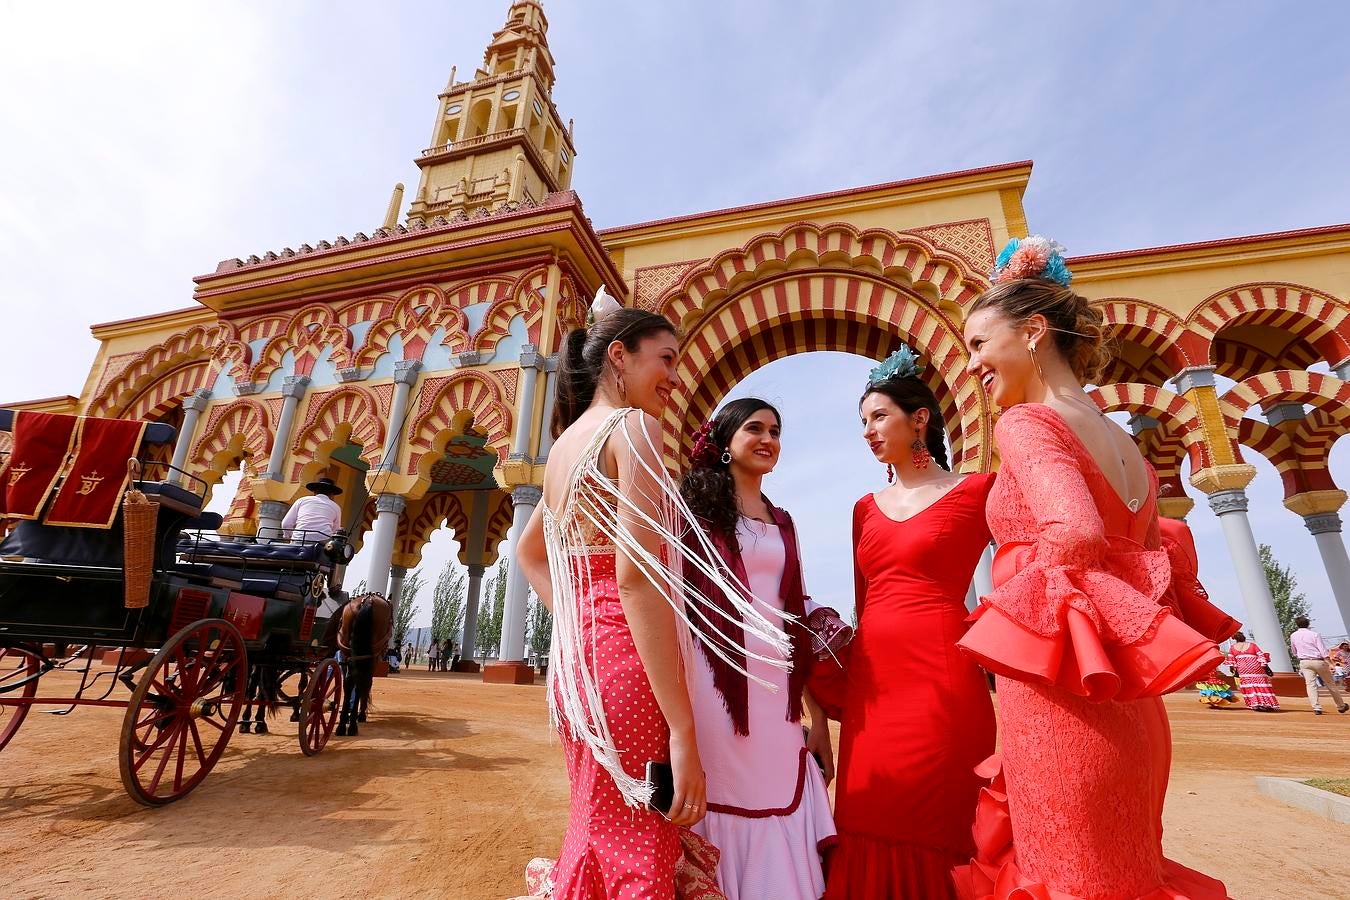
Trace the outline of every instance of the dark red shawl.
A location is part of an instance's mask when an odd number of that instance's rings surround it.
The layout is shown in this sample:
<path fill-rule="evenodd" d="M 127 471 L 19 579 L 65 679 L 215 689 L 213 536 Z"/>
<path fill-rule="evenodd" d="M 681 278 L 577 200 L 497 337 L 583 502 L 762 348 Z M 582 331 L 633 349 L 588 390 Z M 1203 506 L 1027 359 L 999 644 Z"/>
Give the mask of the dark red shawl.
<path fill-rule="evenodd" d="M 802 693 L 812 660 L 809 636 L 804 627 L 806 596 L 801 572 L 799 547 L 793 522 L 786 512 L 765 499 L 769 512 L 784 541 L 785 565 L 780 587 L 780 597 L 787 612 L 797 618 L 784 627 L 791 640 L 792 668 L 789 678 L 786 717 L 790 722 L 802 719 Z M 685 580 L 730 617 L 730 621 L 719 617 L 710 622 L 697 622 L 701 630 L 708 632 L 721 649 L 742 668 L 746 668 L 746 656 L 737 648 L 744 647 L 745 635 L 739 616 L 723 592 L 695 567 L 685 564 Z M 705 641 L 696 639 L 712 670 L 714 684 L 722 699 L 737 734 L 749 735 L 748 697 L 749 679 L 715 654 Z M 725 568 L 730 570 L 743 585 L 749 588 L 747 572 L 739 550 L 723 536 L 704 527 Z M 685 541 L 686 555 L 703 555 L 695 540 Z"/>

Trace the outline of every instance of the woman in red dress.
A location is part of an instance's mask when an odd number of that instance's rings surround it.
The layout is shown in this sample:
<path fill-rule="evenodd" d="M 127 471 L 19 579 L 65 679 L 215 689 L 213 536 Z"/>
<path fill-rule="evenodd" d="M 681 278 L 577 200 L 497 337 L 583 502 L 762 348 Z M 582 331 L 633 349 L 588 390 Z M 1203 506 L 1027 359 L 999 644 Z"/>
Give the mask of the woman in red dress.
<path fill-rule="evenodd" d="M 860 405 L 865 437 L 877 459 L 894 471 L 894 485 L 857 501 L 853 521 L 858 626 L 844 665 L 843 689 L 831 699 L 842 707 L 836 810 L 839 841 L 829 866 L 827 900 L 952 897 L 951 869 L 974 851 L 971 830 L 980 782 L 973 768 L 994 749 L 995 723 L 987 682 L 979 668 L 955 648 L 965 629 L 965 597 L 980 556 L 990 539 L 984 520 L 985 500 L 994 476 L 948 473 L 939 406 L 907 347 L 874 370 Z"/>
<path fill-rule="evenodd" d="M 1163 858 L 1161 812 L 1170 765 L 1170 731 L 1160 695 L 1210 671 L 1222 658 L 1214 643 L 1236 626 L 1193 591 L 1174 597 L 1172 563 L 1161 544 L 1156 504 L 1157 480 L 1128 434 L 1108 420 L 1084 390 L 1105 362 L 1103 315 L 1068 287 L 1070 277 L 1056 244 L 1036 237 L 1014 242 L 1000 256 L 993 287 L 974 302 L 965 325 L 970 369 L 1003 412 L 994 432 L 1002 466 L 987 509 L 990 526 L 999 547 L 993 569 L 994 590 L 983 600 L 959 646 L 997 676 L 1002 755 L 980 767 L 993 783 L 981 796 L 975 832 L 979 849 L 971 864 L 956 873 L 962 897 L 1147 898 L 1217 898 L 1227 896 L 1222 883 Z M 1200 633 L 1190 625 L 1223 629 L 1223 633 Z"/>

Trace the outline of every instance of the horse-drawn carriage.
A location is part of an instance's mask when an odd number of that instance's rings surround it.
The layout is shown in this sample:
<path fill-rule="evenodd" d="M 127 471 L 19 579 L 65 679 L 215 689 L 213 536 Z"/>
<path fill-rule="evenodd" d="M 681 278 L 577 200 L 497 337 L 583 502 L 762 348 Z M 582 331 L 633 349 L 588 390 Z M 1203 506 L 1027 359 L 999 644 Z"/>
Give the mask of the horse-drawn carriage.
<path fill-rule="evenodd" d="M 144 526 L 130 526 L 131 508 L 120 503 L 110 525 L 86 528 L 53 523 L 62 485 L 77 474 L 54 470 L 49 491 L 0 543 L 0 750 L 13 738 L 33 705 L 54 705 L 62 715 L 81 705 L 125 707 L 118 753 L 122 782 L 129 795 L 145 805 L 161 805 L 181 798 L 199 785 L 220 758 L 249 700 L 250 672 L 270 667 L 277 684 L 294 685 L 293 695 L 280 697 L 291 704 L 302 751 L 309 756 L 323 749 L 334 729 L 343 692 L 341 668 L 333 658 L 333 625 L 319 612 L 333 568 L 349 559 L 352 551 L 341 537 L 281 543 L 250 538 L 212 538 L 221 516 L 202 512 L 206 484 L 161 462 L 146 462 L 147 449 L 173 441 L 173 428 L 151 423 L 136 447 L 139 464 L 128 497 L 154 505 Z M 0 430 L 12 430 L 16 417 L 11 410 L 0 410 Z M 55 682 L 55 692 L 39 695 L 39 686 Z"/>

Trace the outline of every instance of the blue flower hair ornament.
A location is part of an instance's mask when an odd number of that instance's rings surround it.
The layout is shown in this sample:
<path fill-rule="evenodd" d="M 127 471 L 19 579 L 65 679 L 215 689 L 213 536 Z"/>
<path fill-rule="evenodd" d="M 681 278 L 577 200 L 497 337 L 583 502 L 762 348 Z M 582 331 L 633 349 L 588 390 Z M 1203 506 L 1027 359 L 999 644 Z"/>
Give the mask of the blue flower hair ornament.
<path fill-rule="evenodd" d="M 1066 264 L 1064 257 L 1065 248 L 1057 242 L 1039 235 L 1032 235 L 1025 238 L 1012 238 L 997 258 L 991 277 L 992 283 L 997 284 L 1019 279 L 1040 278 L 1055 282 L 1064 287 L 1069 287 L 1073 276 Z"/>
<path fill-rule="evenodd" d="M 867 383 L 869 387 L 893 378 L 917 377 L 921 373 L 923 368 L 913 350 L 908 345 L 903 345 L 870 371 Z"/>

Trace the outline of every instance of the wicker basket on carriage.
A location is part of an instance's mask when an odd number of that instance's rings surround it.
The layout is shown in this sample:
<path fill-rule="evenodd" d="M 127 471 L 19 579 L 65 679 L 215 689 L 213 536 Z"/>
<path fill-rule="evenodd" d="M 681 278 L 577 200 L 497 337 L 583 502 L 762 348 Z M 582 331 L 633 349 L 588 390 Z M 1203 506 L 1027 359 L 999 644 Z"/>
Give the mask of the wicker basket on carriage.
<path fill-rule="evenodd" d="M 124 604 L 127 609 L 142 608 L 148 606 L 154 560 L 155 533 L 158 510 L 158 501 L 132 486 L 123 497 L 124 559 Z M 141 468 L 137 459 L 128 459 L 128 471 L 134 479 L 139 479 Z"/>

